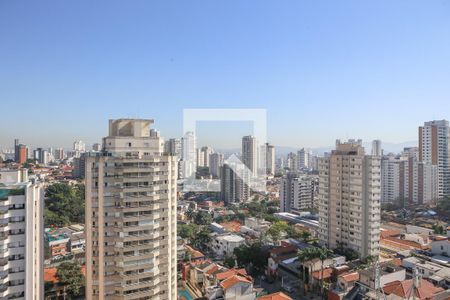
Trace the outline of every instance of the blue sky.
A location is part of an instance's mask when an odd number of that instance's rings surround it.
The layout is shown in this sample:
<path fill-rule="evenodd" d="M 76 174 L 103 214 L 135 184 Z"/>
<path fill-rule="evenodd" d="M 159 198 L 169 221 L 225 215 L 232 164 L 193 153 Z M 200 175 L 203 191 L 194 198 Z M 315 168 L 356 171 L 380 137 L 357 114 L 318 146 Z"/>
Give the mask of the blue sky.
<path fill-rule="evenodd" d="M 51 1 L 0 1 L 0 147 L 10 147 L 15 137 L 32 146 L 70 146 L 74 139 L 83 139 L 89 143 L 98 141 L 106 134 L 108 118 L 129 117 L 154 118 L 156 128 L 160 129 L 164 137 L 180 136 L 182 129 L 182 112 L 184 108 L 266 108 L 268 115 L 268 138 L 275 145 L 316 147 L 332 145 L 336 138 L 356 137 L 368 140 L 378 138 L 388 142 L 403 142 L 417 139 L 417 126 L 426 120 L 450 118 L 450 1 L 383 0 L 369 1 L 244 1 L 240 0 L 214 1 L 140 1 Z M 223 136 L 231 127 L 211 126 L 215 131 L 203 130 L 205 136 L 201 141 L 233 146 L 239 146 L 239 135 L 249 129 L 247 123 L 240 130 L 232 129 L 238 137 Z"/>

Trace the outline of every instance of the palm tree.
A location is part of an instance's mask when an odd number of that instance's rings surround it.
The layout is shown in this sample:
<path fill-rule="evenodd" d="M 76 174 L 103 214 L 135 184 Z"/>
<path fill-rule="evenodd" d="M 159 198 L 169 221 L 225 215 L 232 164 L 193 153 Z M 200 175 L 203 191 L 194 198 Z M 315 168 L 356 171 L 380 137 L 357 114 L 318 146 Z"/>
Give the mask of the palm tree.
<path fill-rule="evenodd" d="M 302 272 L 302 283 L 304 294 L 305 296 L 306 294 L 306 290 L 305 286 L 306 282 L 306 269 L 304 263 L 312 259 L 312 249 L 314 248 L 304 248 L 298 252 L 298 259 L 300 263 L 301 263 L 303 268 Z"/>
<path fill-rule="evenodd" d="M 333 256 L 333 252 L 329 249 L 324 246 L 323 246 L 319 248 L 311 248 L 310 259 L 318 258 L 321 262 L 321 273 L 320 286 L 322 298 L 323 300 L 324 292 L 324 264 L 325 261 Z"/>

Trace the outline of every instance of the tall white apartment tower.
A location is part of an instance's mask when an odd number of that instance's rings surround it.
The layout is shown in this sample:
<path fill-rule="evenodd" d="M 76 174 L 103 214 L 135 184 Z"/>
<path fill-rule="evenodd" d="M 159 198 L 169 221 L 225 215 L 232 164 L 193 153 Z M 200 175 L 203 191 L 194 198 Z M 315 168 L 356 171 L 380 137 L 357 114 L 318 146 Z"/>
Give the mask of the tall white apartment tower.
<path fill-rule="evenodd" d="M 381 140 L 373 140 L 372 143 L 372 156 L 382 156 L 383 154 L 382 148 L 382 144 Z"/>
<path fill-rule="evenodd" d="M 175 156 L 163 154 L 163 139 L 158 135 L 150 134 L 150 125 L 154 120 L 136 119 L 118 119 L 109 121 L 109 135 L 103 139 L 103 151 L 86 156 L 86 299 L 147 299 L 170 300 L 177 298 L 176 265 L 176 192 L 177 164 Z"/>
<path fill-rule="evenodd" d="M 445 195 L 450 195 L 450 131 L 449 122 L 446 120 L 425 122 L 424 125 L 419 127 L 419 161 L 428 164 L 437 166 L 438 170 L 438 191 L 439 197 L 443 197 Z"/>
<path fill-rule="evenodd" d="M 275 147 L 272 145 L 268 143 L 267 142 L 264 146 L 265 152 L 264 150 L 265 158 L 265 163 L 266 173 L 269 174 L 275 174 Z"/>
<path fill-rule="evenodd" d="M 250 170 L 253 174 L 256 174 L 258 170 L 258 150 L 256 138 L 253 136 L 244 136 L 242 139 L 242 161 Z"/>
<path fill-rule="evenodd" d="M 183 178 L 188 178 L 194 175 L 196 171 L 197 165 L 197 154 L 196 137 L 194 132 L 186 132 L 182 139 L 181 148 L 182 146 L 181 152 L 181 156 L 182 160 L 181 163 L 182 171 L 181 173 Z"/>
<path fill-rule="evenodd" d="M 380 162 L 380 157 L 366 155 L 360 141 L 351 140 L 345 143 L 337 141 L 336 148 L 328 157 L 319 160 L 319 238 L 321 243 L 332 249 L 342 247 L 352 249 L 364 257 L 371 255 L 377 255 L 379 251 L 380 225 L 380 181 L 381 177 Z"/>
<path fill-rule="evenodd" d="M 229 205 L 235 203 L 248 202 L 250 195 L 250 188 L 247 184 L 250 179 L 250 171 L 241 163 L 229 162 L 224 164 L 221 168 L 221 173 L 220 177 L 221 185 L 221 198 L 225 205 Z"/>
<path fill-rule="evenodd" d="M 298 166 L 299 169 L 310 168 L 310 153 L 307 149 L 303 148 L 297 152 L 297 156 Z"/>
<path fill-rule="evenodd" d="M 27 169 L 21 170 L 0 170 L 0 299 L 14 299 L 39 300 L 44 298 L 43 266 L 44 254 L 43 241 L 44 231 L 43 227 L 44 191 L 40 183 L 33 183 L 28 180 Z"/>
<path fill-rule="evenodd" d="M 209 166 L 210 174 L 215 178 L 221 177 L 220 176 L 220 169 L 222 166 L 224 162 L 224 155 L 221 153 L 213 153 L 209 155 Z"/>

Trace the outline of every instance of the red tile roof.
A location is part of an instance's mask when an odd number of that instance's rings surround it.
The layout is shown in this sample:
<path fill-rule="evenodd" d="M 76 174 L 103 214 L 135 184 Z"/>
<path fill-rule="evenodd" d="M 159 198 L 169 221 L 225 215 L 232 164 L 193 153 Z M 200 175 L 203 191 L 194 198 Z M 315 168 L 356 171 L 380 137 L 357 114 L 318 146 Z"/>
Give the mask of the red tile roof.
<path fill-rule="evenodd" d="M 238 283 L 244 283 L 251 284 L 252 282 L 248 279 L 245 277 L 237 275 L 234 275 L 230 277 L 221 282 L 220 285 L 222 288 L 226 290 L 230 288 Z"/>
<path fill-rule="evenodd" d="M 408 298 L 412 296 L 412 292 L 413 278 L 408 280 L 391 282 L 385 285 L 383 289 L 385 293 L 389 295 L 393 294 L 403 298 Z M 430 298 L 434 295 L 444 290 L 440 287 L 436 287 L 430 282 L 426 280 L 421 279 L 419 286 L 416 290 L 415 296 L 419 299 L 426 299 Z"/>
<path fill-rule="evenodd" d="M 333 271 L 331 268 L 325 268 L 323 271 L 323 277 L 325 280 L 331 278 Z M 321 270 L 320 270 L 312 273 L 313 278 L 317 280 L 321 280 L 322 279 L 322 275 Z"/>
<path fill-rule="evenodd" d="M 216 279 L 220 281 L 230 277 L 234 275 L 238 275 L 247 276 L 247 273 L 245 269 L 231 269 L 224 272 L 216 274 Z"/>
<path fill-rule="evenodd" d="M 341 276 L 343 280 L 348 281 L 346 282 L 351 282 L 359 280 L 359 274 L 358 272 L 354 272 L 352 273 L 348 273 Z"/>
<path fill-rule="evenodd" d="M 285 294 L 281 292 L 276 292 L 278 293 L 275 293 L 267 295 L 257 298 L 259 300 L 292 300 L 292 298 L 291 298 Z"/>

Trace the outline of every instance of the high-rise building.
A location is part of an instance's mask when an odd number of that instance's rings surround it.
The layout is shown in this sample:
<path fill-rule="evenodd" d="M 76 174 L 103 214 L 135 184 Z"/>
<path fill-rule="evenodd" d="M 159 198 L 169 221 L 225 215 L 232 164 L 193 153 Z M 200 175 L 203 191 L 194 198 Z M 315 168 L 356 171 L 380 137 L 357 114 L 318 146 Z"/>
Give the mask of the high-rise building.
<path fill-rule="evenodd" d="M 207 146 L 205 146 L 201 148 L 199 153 L 200 159 L 199 157 L 199 162 L 198 166 L 205 167 L 209 167 L 210 165 L 210 160 L 209 162 L 210 156 L 214 151 L 211 147 Z"/>
<path fill-rule="evenodd" d="M 365 155 L 361 140 L 356 141 L 352 140 L 342 144 L 338 139 L 336 149 L 328 156 L 319 160 L 319 238 L 322 244 L 332 249 L 343 247 L 354 250 L 363 257 L 370 255 L 377 255 L 379 250 L 380 226 L 380 181 L 381 177 L 380 162 L 380 157 Z"/>
<path fill-rule="evenodd" d="M 263 159 L 265 159 L 265 165 L 264 163 L 266 170 L 266 174 L 275 174 L 275 147 L 272 145 L 268 143 L 265 143 L 263 147 L 264 147 L 263 153 L 264 155 Z"/>
<path fill-rule="evenodd" d="M 222 166 L 224 162 L 224 155 L 220 153 L 211 153 L 209 157 L 209 168 L 211 176 L 212 176 L 215 178 L 221 177 L 220 176 L 220 169 Z"/>
<path fill-rule="evenodd" d="M 43 241 L 44 233 L 43 224 L 44 190 L 40 183 L 33 183 L 28 180 L 27 169 L 20 170 L 0 170 L 0 198 L 1 202 L 0 213 L 0 219 L 2 230 L 0 234 L 0 299 L 33 299 L 37 300 L 44 299 L 43 265 L 44 255 Z"/>
<path fill-rule="evenodd" d="M 303 148 L 297 152 L 297 155 L 298 169 L 305 169 L 310 168 L 310 153 L 307 149 Z"/>
<path fill-rule="evenodd" d="M 382 148 L 382 144 L 381 140 L 373 140 L 372 143 L 372 156 L 382 156 L 383 154 Z"/>
<path fill-rule="evenodd" d="M 171 138 L 165 142 L 164 148 L 164 152 L 168 153 L 168 154 L 177 156 L 178 159 L 181 159 L 181 154 L 182 148 L 180 139 Z"/>
<path fill-rule="evenodd" d="M 81 154 L 85 152 L 86 152 L 86 146 L 84 142 L 80 140 L 76 140 L 78 141 L 74 141 L 73 146 L 73 152 L 74 152 L 73 156 L 76 157 L 80 157 Z"/>
<path fill-rule="evenodd" d="M 401 173 L 401 167 L 405 160 L 401 158 L 398 158 L 392 155 L 382 157 L 381 162 L 381 203 L 392 203 L 400 200 L 401 192 L 401 181 L 404 180 L 400 175 Z"/>
<path fill-rule="evenodd" d="M 249 182 L 251 174 L 244 164 L 240 163 L 231 162 L 229 163 L 225 163 L 221 168 L 221 174 L 220 178 L 221 182 L 221 198 L 225 205 L 229 205 L 235 203 L 247 202 L 250 197 L 250 188 L 247 183 Z"/>
<path fill-rule="evenodd" d="M 100 143 L 94 143 L 92 146 L 92 150 L 96 152 L 98 152 L 102 150 L 102 147 Z"/>
<path fill-rule="evenodd" d="M 132 119 L 119 119 L 109 121 L 109 135 L 103 139 L 103 153 L 89 153 L 86 160 L 86 299 L 151 299 L 172 300 L 177 298 L 176 257 L 176 190 L 177 166 L 176 157 L 164 154 L 163 149 L 164 144 L 162 138 L 150 134 L 149 128 L 154 120 Z"/>
<path fill-rule="evenodd" d="M 181 178 L 188 178 L 195 175 L 197 164 L 196 166 L 197 160 L 197 155 L 196 138 L 194 132 L 186 132 L 182 139 L 182 155 L 181 157 L 182 161 L 181 163 L 182 171 L 180 172 Z"/>
<path fill-rule="evenodd" d="M 18 150 L 18 159 L 16 161 L 17 163 L 22 164 L 26 162 L 28 158 L 28 147 L 26 145 L 20 144 L 19 144 L 17 148 Z"/>
<path fill-rule="evenodd" d="M 14 142 L 14 161 L 17 162 L 19 161 L 19 139 L 15 139 Z"/>
<path fill-rule="evenodd" d="M 285 175 L 284 175 L 280 182 L 280 212 L 294 212 L 305 211 L 310 209 L 314 207 L 314 202 L 316 194 L 317 180 L 315 177 L 303 175 L 295 172 L 289 172 Z"/>
<path fill-rule="evenodd" d="M 253 136 L 244 136 L 242 139 L 242 161 L 247 168 L 254 174 L 257 174 L 258 168 L 258 152 L 257 141 L 255 137 Z"/>
<path fill-rule="evenodd" d="M 290 152 L 287 156 L 286 166 L 291 172 L 295 172 L 298 171 L 298 167 L 299 165 L 298 161 L 298 157 L 296 153 Z"/>
<path fill-rule="evenodd" d="M 435 121 L 425 122 L 424 125 L 419 127 L 419 161 L 428 164 L 437 166 L 438 170 L 438 189 L 439 197 L 443 197 L 445 195 L 450 195 L 450 131 L 449 122 L 446 120 Z"/>
<path fill-rule="evenodd" d="M 61 161 L 62 159 L 63 161 L 65 157 L 65 153 L 63 148 L 56 148 L 54 151 L 54 155 L 55 159 Z"/>

